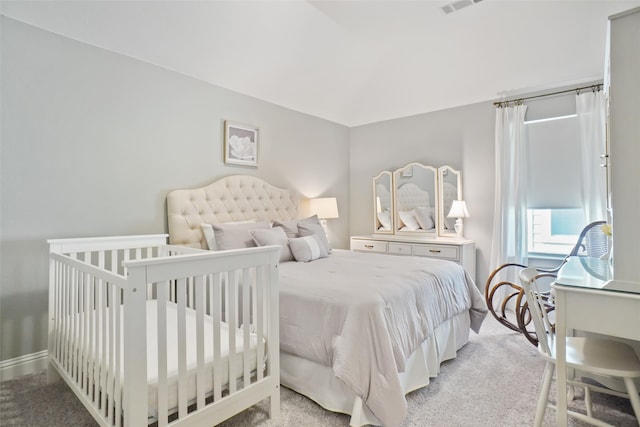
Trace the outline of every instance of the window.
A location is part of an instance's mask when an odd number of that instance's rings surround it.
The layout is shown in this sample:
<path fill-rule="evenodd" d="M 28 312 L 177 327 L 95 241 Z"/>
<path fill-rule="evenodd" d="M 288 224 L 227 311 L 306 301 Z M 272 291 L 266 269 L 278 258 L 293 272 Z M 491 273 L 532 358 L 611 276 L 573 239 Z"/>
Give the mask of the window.
<path fill-rule="evenodd" d="M 583 212 L 581 208 L 575 209 L 528 209 L 528 251 L 530 255 L 534 254 L 553 255 L 567 255 L 574 246 L 583 227 Z"/>
<path fill-rule="evenodd" d="M 575 112 L 575 98 L 567 96 L 553 99 L 546 99 L 529 103 L 525 125 L 527 129 L 529 153 L 529 189 L 527 193 L 528 215 L 528 251 L 530 256 L 551 255 L 567 255 L 575 244 L 584 225 L 580 178 L 582 167 L 581 150 L 579 140 L 577 118 Z"/>

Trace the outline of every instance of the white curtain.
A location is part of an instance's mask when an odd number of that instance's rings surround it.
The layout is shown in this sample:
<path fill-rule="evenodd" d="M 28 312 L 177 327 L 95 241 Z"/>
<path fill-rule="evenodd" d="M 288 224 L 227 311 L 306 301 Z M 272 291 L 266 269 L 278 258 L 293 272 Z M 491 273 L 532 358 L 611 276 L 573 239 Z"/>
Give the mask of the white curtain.
<path fill-rule="evenodd" d="M 528 161 L 527 134 L 525 129 L 524 120 L 527 107 L 523 105 L 518 105 L 511 107 L 502 107 L 496 108 L 495 140 L 495 152 L 496 170 L 494 216 L 492 249 L 490 262 L 492 270 L 504 263 L 511 262 L 527 265 L 528 261 L 527 256 L 528 251 L 527 240 L 527 201 L 526 197 L 528 176 Z"/>
<path fill-rule="evenodd" d="M 606 95 L 601 91 L 588 91 L 576 95 L 576 108 L 578 124 L 578 132 L 581 149 L 582 165 L 582 186 L 581 190 L 585 216 L 585 224 L 599 220 L 606 220 L 606 202 L 607 198 L 606 179 L 606 168 L 599 166 L 606 161 L 600 156 L 606 153 Z"/>

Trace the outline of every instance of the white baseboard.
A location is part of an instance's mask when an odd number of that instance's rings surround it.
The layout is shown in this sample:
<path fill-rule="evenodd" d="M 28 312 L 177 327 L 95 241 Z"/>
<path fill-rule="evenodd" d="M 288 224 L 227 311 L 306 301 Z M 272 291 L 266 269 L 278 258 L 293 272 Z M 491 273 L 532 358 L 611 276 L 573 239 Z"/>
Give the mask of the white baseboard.
<path fill-rule="evenodd" d="M 12 380 L 28 374 L 34 373 L 43 370 L 47 368 L 47 349 L 39 352 L 34 353 L 7 360 L 0 361 L 0 381 Z"/>

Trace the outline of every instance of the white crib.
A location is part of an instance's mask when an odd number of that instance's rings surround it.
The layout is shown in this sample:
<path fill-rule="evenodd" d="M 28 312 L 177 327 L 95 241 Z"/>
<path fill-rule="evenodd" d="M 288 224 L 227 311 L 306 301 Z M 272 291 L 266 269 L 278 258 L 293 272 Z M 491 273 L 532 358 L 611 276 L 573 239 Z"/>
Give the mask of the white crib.
<path fill-rule="evenodd" d="M 270 398 L 270 417 L 279 418 L 278 262 L 279 246 L 216 252 L 166 244 L 166 235 L 133 236 L 50 240 L 49 349 L 49 382 L 62 377 L 101 426 L 213 426 L 266 398 Z"/>

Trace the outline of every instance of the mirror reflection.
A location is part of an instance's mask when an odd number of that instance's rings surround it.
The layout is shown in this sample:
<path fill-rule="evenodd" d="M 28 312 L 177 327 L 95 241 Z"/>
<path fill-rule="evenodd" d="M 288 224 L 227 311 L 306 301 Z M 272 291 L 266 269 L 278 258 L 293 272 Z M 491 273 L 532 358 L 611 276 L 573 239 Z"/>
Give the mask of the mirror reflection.
<path fill-rule="evenodd" d="M 447 217 L 454 200 L 461 200 L 460 170 L 459 172 L 448 166 L 443 166 L 439 168 L 439 194 L 440 198 L 439 202 L 440 210 L 439 214 L 442 220 L 440 224 L 439 235 L 456 235 L 455 227 L 454 229 L 456 219 Z"/>
<path fill-rule="evenodd" d="M 437 224 L 436 197 L 437 188 L 436 183 L 436 168 L 415 163 L 411 163 L 403 168 L 394 171 L 395 200 L 397 216 L 395 220 L 395 227 L 397 232 L 426 233 L 435 233 Z"/>
<path fill-rule="evenodd" d="M 375 217 L 374 220 L 374 231 L 377 233 L 385 233 L 389 234 L 393 233 L 393 215 L 391 189 L 392 177 L 391 172 L 385 171 L 373 178 L 374 204 Z"/>

